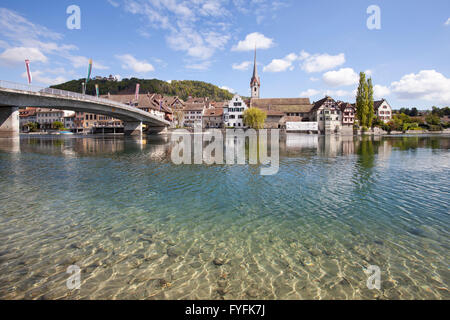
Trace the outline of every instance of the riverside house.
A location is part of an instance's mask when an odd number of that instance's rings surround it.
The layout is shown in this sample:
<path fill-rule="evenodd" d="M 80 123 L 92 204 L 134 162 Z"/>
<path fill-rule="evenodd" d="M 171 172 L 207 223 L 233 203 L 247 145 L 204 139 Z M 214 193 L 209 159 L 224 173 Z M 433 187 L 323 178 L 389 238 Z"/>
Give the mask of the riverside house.
<path fill-rule="evenodd" d="M 19 123 L 21 131 L 27 131 L 28 129 L 27 124 L 30 123 L 36 123 L 36 109 L 34 108 L 24 108 L 26 109 L 21 109 L 19 112 Z"/>
<path fill-rule="evenodd" d="M 102 98 L 110 99 L 121 103 L 136 107 L 140 109 L 150 113 L 158 117 L 165 119 L 171 119 L 172 115 L 172 110 L 166 106 L 161 95 L 157 94 L 148 94 L 140 94 L 137 100 L 134 94 L 112 95 L 102 96 Z"/>
<path fill-rule="evenodd" d="M 223 117 L 224 113 L 224 109 L 222 108 L 210 108 L 205 110 L 203 117 L 203 128 L 223 128 L 224 124 L 224 119 Z"/>
<path fill-rule="evenodd" d="M 40 108 L 39 107 L 36 111 L 36 121 L 39 125 L 41 129 L 52 129 L 52 127 L 53 123 L 57 121 L 62 123 L 63 125 L 64 123 L 64 118 L 70 116 L 75 115 L 75 112 L 71 111 L 54 109 Z"/>
<path fill-rule="evenodd" d="M 312 107 L 309 98 L 270 98 L 266 99 L 256 98 L 252 98 L 250 103 L 252 107 L 258 108 L 266 112 L 268 117 L 265 126 L 268 129 L 273 129 L 277 128 L 282 129 L 286 128 L 286 122 L 304 122 L 311 121 L 311 113 Z"/>
<path fill-rule="evenodd" d="M 328 96 L 314 103 L 312 110 L 312 116 L 314 120 L 318 122 L 319 131 L 326 134 L 337 133 L 341 131 L 342 123 L 342 113 L 340 108 L 334 99 Z"/>
<path fill-rule="evenodd" d="M 229 101 L 227 105 L 224 106 L 224 122 L 226 127 L 237 128 L 244 128 L 243 114 L 248 108 L 247 103 L 240 96 L 236 94 L 231 101 Z"/>
<path fill-rule="evenodd" d="M 381 120 L 386 123 L 392 120 L 392 108 L 389 104 L 386 99 L 383 99 L 378 101 L 374 101 L 374 108 L 375 116 Z"/>

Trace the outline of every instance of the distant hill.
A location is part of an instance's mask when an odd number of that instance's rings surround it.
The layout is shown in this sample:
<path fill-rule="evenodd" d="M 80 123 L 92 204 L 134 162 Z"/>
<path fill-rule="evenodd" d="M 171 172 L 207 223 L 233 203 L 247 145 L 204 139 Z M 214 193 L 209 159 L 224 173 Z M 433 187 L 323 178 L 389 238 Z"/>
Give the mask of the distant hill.
<path fill-rule="evenodd" d="M 86 94 L 95 95 L 95 84 L 99 84 L 100 95 L 113 94 L 135 94 L 136 84 L 140 83 L 140 93 L 156 93 L 171 96 L 177 96 L 186 101 L 189 96 L 196 97 L 209 97 L 211 100 L 218 101 L 232 100 L 233 94 L 212 84 L 200 81 L 193 81 L 189 80 L 168 82 L 156 79 L 142 79 L 133 78 L 129 79 L 123 79 L 122 81 L 90 80 L 86 90 Z M 79 79 L 52 86 L 52 88 L 81 93 L 83 83 L 86 79 Z"/>

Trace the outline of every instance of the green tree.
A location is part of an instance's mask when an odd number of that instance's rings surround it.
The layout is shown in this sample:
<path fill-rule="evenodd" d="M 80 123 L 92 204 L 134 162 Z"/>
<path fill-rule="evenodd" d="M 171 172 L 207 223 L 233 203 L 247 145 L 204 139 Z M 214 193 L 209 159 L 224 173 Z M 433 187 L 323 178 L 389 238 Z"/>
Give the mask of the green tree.
<path fill-rule="evenodd" d="M 255 129 L 262 129 L 264 126 L 265 121 L 267 117 L 267 113 L 264 111 L 258 108 L 250 108 L 244 111 L 244 124 L 249 127 Z"/>
<path fill-rule="evenodd" d="M 359 121 L 361 127 L 363 127 L 367 125 L 367 115 L 369 106 L 368 105 L 368 85 L 366 80 L 366 76 L 364 72 L 360 72 L 360 76 L 359 85 L 357 90 L 356 103 L 356 109 L 357 117 Z"/>
<path fill-rule="evenodd" d="M 56 121 L 52 123 L 52 128 L 58 130 L 63 131 L 65 130 L 64 125 L 63 123 L 59 121 Z"/>
<path fill-rule="evenodd" d="M 184 115 L 182 110 L 176 109 L 177 110 L 173 110 L 174 121 L 175 119 L 177 123 L 177 128 L 181 127 L 183 121 Z"/>
<path fill-rule="evenodd" d="M 373 79 L 369 78 L 367 83 L 368 87 L 368 102 L 367 100 L 368 106 L 367 125 L 367 127 L 372 127 L 373 122 L 375 117 L 374 106 L 374 100 L 373 95 L 374 97 L 374 92 L 372 80 Z"/>
<path fill-rule="evenodd" d="M 98 84 L 99 86 L 100 95 L 113 94 L 134 94 L 136 88 L 136 84 L 140 83 L 140 93 L 156 93 L 168 96 L 177 96 L 184 100 L 188 99 L 189 96 L 196 97 L 209 97 L 211 100 L 220 101 L 232 100 L 233 94 L 212 84 L 200 81 L 193 81 L 189 80 L 168 82 L 156 79 L 140 79 L 134 78 L 128 79 L 126 78 L 120 81 L 94 80 L 89 81 L 85 92 L 90 95 L 96 95 L 95 85 Z M 86 79 L 80 79 L 71 81 L 51 87 L 53 88 L 81 93 L 82 83 Z"/>
<path fill-rule="evenodd" d="M 440 125 L 441 122 L 439 116 L 436 114 L 429 114 L 425 119 L 428 125 Z"/>
<path fill-rule="evenodd" d="M 27 123 L 25 126 L 29 128 L 27 129 L 31 132 L 37 132 L 38 130 L 38 123 L 32 122 Z"/>

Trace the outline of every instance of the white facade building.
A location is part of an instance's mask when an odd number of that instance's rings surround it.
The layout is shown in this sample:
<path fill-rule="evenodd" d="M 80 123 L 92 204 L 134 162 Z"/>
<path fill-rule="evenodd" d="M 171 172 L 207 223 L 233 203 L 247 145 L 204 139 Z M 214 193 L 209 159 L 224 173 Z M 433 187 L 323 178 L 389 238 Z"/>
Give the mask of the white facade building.
<path fill-rule="evenodd" d="M 388 102 L 384 99 L 382 99 L 382 100 L 374 102 L 374 108 L 375 116 L 379 118 L 381 120 L 386 123 L 392 120 L 392 109 Z"/>
<path fill-rule="evenodd" d="M 318 128 L 320 132 L 327 134 L 340 132 L 342 127 L 342 113 L 337 103 L 330 97 L 326 96 L 325 98 L 315 102 L 312 110 L 314 113 L 314 117 L 318 124 Z"/>
<path fill-rule="evenodd" d="M 240 128 L 244 128 L 244 121 L 243 117 L 244 111 L 248 109 L 248 107 L 241 97 L 236 94 L 230 102 L 226 105 L 224 105 L 224 119 L 225 127 Z"/>
<path fill-rule="evenodd" d="M 58 121 L 64 124 L 65 120 L 64 121 L 65 117 L 74 117 L 76 112 L 72 111 L 53 109 L 37 109 L 36 114 L 36 121 L 40 126 L 42 128 L 51 128 L 52 124 L 56 121 Z"/>

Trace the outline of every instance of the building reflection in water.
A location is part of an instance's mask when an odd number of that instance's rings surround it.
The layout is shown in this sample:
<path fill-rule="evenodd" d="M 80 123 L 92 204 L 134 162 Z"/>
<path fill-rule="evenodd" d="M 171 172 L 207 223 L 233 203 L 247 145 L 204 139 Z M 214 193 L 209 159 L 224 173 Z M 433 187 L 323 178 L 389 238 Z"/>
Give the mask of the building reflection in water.
<path fill-rule="evenodd" d="M 430 149 L 430 151 L 450 148 L 450 139 L 444 139 L 440 136 L 364 136 L 364 137 L 333 135 L 329 136 L 288 133 L 280 135 L 280 158 L 325 156 L 332 158 L 357 155 L 359 159 L 359 164 L 368 168 L 375 166 L 388 167 L 391 154 L 393 149 L 404 151 L 415 152 L 420 148 Z M 171 153 L 176 143 L 171 143 L 171 135 L 155 135 L 153 136 L 132 137 L 114 136 L 66 136 L 23 136 L 19 139 L 0 139 L 0 152 L 12 154 L 18 154 L 22 152 L 52 155 L 62 155 L 68 159 L 76 157 L 89 156 L 98 156 L 108 154 L 131 154 L 155 161 L 162 161 L 167 162 L 171 161 Z M 250 144 L 248 139 L 238 139 L 234 137 L 226 138 L 217 141 L 224 146 L 223 158 L 226 163 L 226 148 L 244 150 L 247 161 L 249 149 L 255 144 Z M 268 137 L 267 145 L 261 145 L 259 138 L 256 147 L 271 150 L 270 137 Z M 191 135 L 192 147 L 192 156 L 194 153 L 194 135 Z M 204 157 L 208 143 L 203 142 L 203 149 Z"/>
<path fill-rule="evenodd" d="M 0 138 L 0 151 L 2 151 L 8 153 L 20 153 L 20 138 Z"/>

